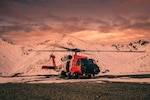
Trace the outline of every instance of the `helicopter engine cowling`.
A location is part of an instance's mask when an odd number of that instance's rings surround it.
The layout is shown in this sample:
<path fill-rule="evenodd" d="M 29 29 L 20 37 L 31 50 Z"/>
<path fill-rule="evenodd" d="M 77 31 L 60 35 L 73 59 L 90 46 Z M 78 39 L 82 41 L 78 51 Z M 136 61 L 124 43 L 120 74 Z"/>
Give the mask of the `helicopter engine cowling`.
<path fill-rule="evenodd" d="M 71 55 L 67 55 L 61 58 L 62 63 L 63 62 L 65 62 L 72 59 L 72 56 Z"/>

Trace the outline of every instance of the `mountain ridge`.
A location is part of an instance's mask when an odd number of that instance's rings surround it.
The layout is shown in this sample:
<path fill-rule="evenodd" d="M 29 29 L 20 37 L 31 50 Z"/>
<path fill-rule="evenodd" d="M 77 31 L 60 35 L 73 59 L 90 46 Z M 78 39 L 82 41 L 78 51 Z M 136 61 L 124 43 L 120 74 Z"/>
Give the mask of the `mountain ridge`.
<path fill-rule="evenodd" d="M 41 39 L 43 41 L 38 41 L 38 43 L 31 43 L 27 45 L 21 45 L 10 43 L 2 39 L 0 39 L 0 61 L 1 59 L 0 66 L 0 71 L 1 75 L 11 75 L 17 73 L 22 73 L 23 75 L 36 74 L 45 74 L 58 73 L 51 70 L 43 70 L 42 71 L 41 66 L 46 65 L 53 65 L 49 56 L 53 53 L 56 57 L 56 63 L 57 65 L 61 65 L 62 63 L 60 59 L 65 55 L 69 54 L 73 55 L 75 53 L 69 52 L 41 52 L 35 51 L 37 52 L 32 52 L 32 50 L 47 50 L 62 49 L 56 46 L 58 45 L 70 48 L 77 48 L 85 50 L 117 50 L 115 51 L 122 50 L 130 50 L 134 51 L 141 50 L 145 50 L 149 52 L 141 53 L 129 53 L 105 52 L 107 53 L 99 52 L 89 52 L 85 54 L 81 53 L 78 54 L 81 55 L 85 55 L 96 60 L 101 69 L 101 73 L 99 74 L 116 74 L 131 73 L 135 73 L 139 72 L 141 73 L 150 72 L 150 60 L 149 47 L 150 49 L 149 41 L 145 40 L 143 40 L 135 42 L 128 43 L 127 45 L 116 44 L 108 46 L 109 45 L 95 44 L 87 43 L 87 42 L 66 34 L 65 35 L 61 34 L 62 35 L 57 35 L 60 36 L 54 39 L 52 38 L 56 36 L 55 35 L 51 35 L 51 40 L 46 37 Z M 132 46 L 136 46 L 137 49 L 136 49 Z"/>

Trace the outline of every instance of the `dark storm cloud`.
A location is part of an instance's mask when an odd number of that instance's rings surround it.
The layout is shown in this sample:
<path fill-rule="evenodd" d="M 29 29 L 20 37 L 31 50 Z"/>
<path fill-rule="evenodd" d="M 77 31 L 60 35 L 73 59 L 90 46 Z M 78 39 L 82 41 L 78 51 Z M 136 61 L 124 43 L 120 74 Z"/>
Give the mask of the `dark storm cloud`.
<path fill-rule="evenodd" d="M 70 33 L 82 31 L 87 29 L 81 26 L 75 25 L 77 26 L 73 25 L 63 24 L 61 25 L 60 25 L 59 29 L 57 29 L 54 31 L 61 33 L 65 33 L 69 34 Z"/>
<path fill-rule="evenodd" d="M 128 25 L 123 28 L 128 29 L 133 29 L 140 30 L 138 29 L 143 30 L 147 31 L 145 30 L 150 31 L 150 22 L 138 22 L 130 25 Z"/>
<path fill-rule="evenodd" d="M 115 18 L 112 23 L 113 23 L 112 26 L 113 27 L 119 30 L 131 29 L 135 30 L 139 30 L 140 28 L 140 30 L 149 31 L 150 27 L 150 23 L 149 25 L 150 21 L 149 22 L 150 18 L 150 17 L 147 16 L 147 14 L 145 15 L 137 15 L 139 16 L 135 15 L 137 16 L 127 17 L 129 18 L 125 17 L 127 18 L 119 16 L 115 17 Z"/>
<path fill-rule="evenodd" d="M 144 13 L 146 14 L 141 14 L 136 16 L 132 16 L 131 19 L 135 20 L 133 21 L 144 22 L 149 22 L 150 20 L 150 13 Z"/>
<path fill-rule="evenodd" d="M 149 13 L 150 11 L 149 7 L 150 5 L 150 1 L 148 0 L 118 0 L 121 1 L 117 7 L 116 8 L 116 12 L 120 14 L 138 14 Z"/>
<path fill-rule="evenodd" d="M 131 23 L 131 20 L 120 16 L 117 16 L 111 20 L 114 22 L 112 22 L 114 27 L 117 27 L 127 25 Z"/>
<path fill-rule="evenodd" d="M 12 1 L 24 4 L 38 4 L 42 3 L 46 1 L 49 1 L 47 0 L 14 0 Z"/>
<path fill-rule="evenodd" d="M 4 26 L 0 27 L 0 32 L 3 33 L 11 31 L 19 31 L 23 30 L 27 32 L 33 30 L 28 26 L 25 27 L 21 25 L 14 25 L 12 26 Z"/>
<path fill-rule="evenodd" d="M 26 25 L 6 25 L 8 26 L 4 25 L 6 26 L 1 26 L 0 29 L 0 33 L 3 34 L 7 32 L 15 31 L 15 32 L 19 31 L 23 31 L 28 32 L 33 30 L 32 25 L 28 25 L 30 24 Z"/>
<path fill-rule="evenodd" d="M 150 30 L 150 17 L 141 15 L 138 16 L 126 17 L 119 16 L 115 16 L 115 17 L 109 19 L 109 21 L 100 21 L 98 28 L 100 32 L 102 32 L 107 33 L 112 32 L 116 30 L 121 31 L 129 29 L 135 30 L 139 30 L 148 31 Z"/>
<path fill-rule="evenodd" d="M 17 10 L 18 12 L 16 13 L 19 13 L 19 9 L 16 8 L 19 8 L 25 10 L 24 12 L 29 9 L 34 12 L 34 13 L 38 13 L 36 12 L 33 11 L 39 10 L 41 9 L 44 13 L 48 13 L 48 12 L 57 14 L 60 15 L 58 14 L 64 15 L 62 14 L 67 14 L 67 16 L 71 15 L 82 16 L 80 15 L 99 16 L 97 17 L 102 16 L 114 14 L 120 14 L 142 13 L 149 12 L 150 10 L 149 8 L 150 2 L 149 0 L 114 0 L 116 1 L 108 0 L 6 0 L 1 0 L 1 7 L 8 8 L 12 8 L 12 10 Z M 39 13 L 40 15 L 41 13 L 41 12 Z M 34 8 L 32 9 L 29 8 Z"/>
<path fill-rule="evenodd" d="M 49 30 L 57 32 L 69 33 L 81 31 L 85 30 L 96 29 L 100 31 L 101 32 L 107 33 L 111 32 L 115 30 L 119 30 L 121 31 L 127 29 L 134 29 L 139 30 L 137 29 L 146 30 L 144 31 L 149 30 L 149 28 L 150 14 L 147 12 L 150 12 L 150 1 L 148 0 L 114 0 L 116 1 L 110 0 L 1 0 L 0 5 L 0 34 L 7 32 L 16 31 L 23 31 L 27 32 L 32 31 L 36 31 L 36 29 L 41 30 Z"/>

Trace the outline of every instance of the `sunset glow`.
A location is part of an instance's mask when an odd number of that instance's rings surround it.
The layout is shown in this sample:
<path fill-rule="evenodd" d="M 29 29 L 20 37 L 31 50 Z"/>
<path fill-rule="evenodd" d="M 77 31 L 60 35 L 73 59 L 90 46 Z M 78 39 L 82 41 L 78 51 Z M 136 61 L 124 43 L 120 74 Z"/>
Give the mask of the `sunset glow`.
<path fill-rule="evenodd" d="M 29 40 L 24 38 L 31 36 L 38 37 L 55 33 L 64 34 L 69 34 L 83 40 L 93 43 L 97 42 L 98 43 L 112 43 L 120 41 L 121 42 L 132 41 L 142 39 L 150 40 L 150 1 L 148 0 L 114 0 L 116 1 L 108 0 L 1 0 L 0 7 L 0 37 L 4 38 L 8 38 L 13 40 L 16 38 L 22 40 Z"/>

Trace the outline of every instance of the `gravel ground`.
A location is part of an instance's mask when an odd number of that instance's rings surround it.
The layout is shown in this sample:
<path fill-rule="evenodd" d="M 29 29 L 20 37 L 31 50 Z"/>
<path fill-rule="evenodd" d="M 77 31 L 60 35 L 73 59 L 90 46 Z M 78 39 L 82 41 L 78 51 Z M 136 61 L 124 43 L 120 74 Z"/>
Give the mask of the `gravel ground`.
<path fill-rule="evenodd" d="M 129 83 L 125 83 L 111 82 L 104 83 L 86 82 L 80 82 L 78 83 L 64 83 L 40 84 L 34 84 L 18 83 L 14 83 L 0 84 L 0 100 L 150 100 L 150 84 Z"/>

